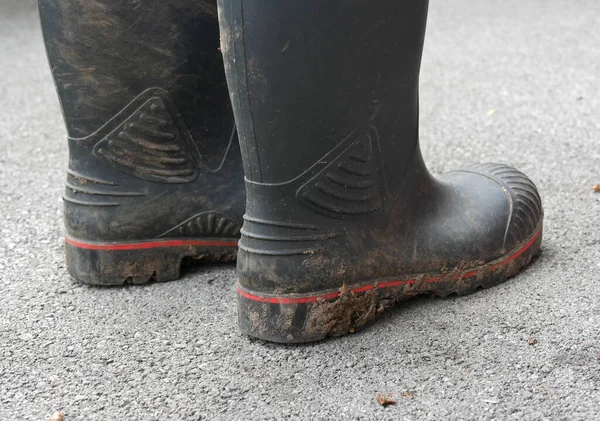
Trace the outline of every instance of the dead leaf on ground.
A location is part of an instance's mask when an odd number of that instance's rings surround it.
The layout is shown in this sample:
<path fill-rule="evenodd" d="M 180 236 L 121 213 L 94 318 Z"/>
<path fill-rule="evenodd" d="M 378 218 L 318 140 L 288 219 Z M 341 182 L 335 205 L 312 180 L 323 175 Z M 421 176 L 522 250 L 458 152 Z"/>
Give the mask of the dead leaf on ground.
<path fill-rule="evenodd" d="M 415 393 L 411 391 L 403 391 L 405 392 L 401 392 L 401 395 L 405 397 L 413 399 L 415 397 Z"/>
<path fill-rule="evenodd" d="M 592 189 L 594 193 L 599 193 L 600 191 L 600 184 L 593 186 Z"/>
<path fill-rule="evenodd" d="M 389 395 L 384 396 L 378 393 L 376 397 L 377 402 L 382 406 L 394 405 L 396 404 L 396 400 L 392 399 L 392 394 L 387 394 Z"/>
<path fill-rule="evenodd" d="M 57 412 L 51 416 L 49 420 L 50 421 L 63 421 L 64 417 L 62 413 L 63 412 Z"/>
<path fill-rule="evenodd" d="M 529 346 L 530 345 L 533 345 L 537 343 L 537 339 L 534 337 L 530 337 L 528 341 Z"/>

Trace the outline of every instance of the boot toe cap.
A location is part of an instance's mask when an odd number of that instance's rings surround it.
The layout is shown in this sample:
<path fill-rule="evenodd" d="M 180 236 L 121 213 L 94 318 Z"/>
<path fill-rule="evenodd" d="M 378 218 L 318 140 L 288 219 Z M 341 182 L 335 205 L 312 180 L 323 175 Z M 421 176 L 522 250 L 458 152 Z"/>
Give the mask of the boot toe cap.
<path fill-rule="evenodd" d="M 507 250 L 522 243 L 527 240 L 532 236 L 540 229 L 543 216 L 543 209 L 539 193 L 534 183 L 524 174 L 516 169 L 504 164 L 497 164 L 490 163 L 474 166 L 471 170 L 491 179 L 498 183 L 505 192 L 510 208 L 510 213 L 504 240 L 504 245 Z"/>

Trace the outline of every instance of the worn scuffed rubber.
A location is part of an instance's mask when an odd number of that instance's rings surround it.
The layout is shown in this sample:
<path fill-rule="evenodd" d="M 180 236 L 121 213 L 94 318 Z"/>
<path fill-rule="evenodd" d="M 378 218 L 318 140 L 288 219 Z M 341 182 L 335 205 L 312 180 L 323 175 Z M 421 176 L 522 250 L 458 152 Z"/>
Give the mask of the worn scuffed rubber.
<path fill-rule="evenodd" d="M 536 186 L 520 171 L 502 164 L 484 164 L 434 177 L 423 164 L 418 141 L 418 81 L 428 2 L 420 0 L 328 1 L 218 0 L 221 42 L 230 94 L 238 128 L 246 178 L 247 204 L 238 257 L 238 317 L 240 329 L 249 335 L 276 342 L 306 342 L 356 331 L 375 318 L 377 314 L 400 300 L 422 293 L 439 295 L 462 294 L 501 282 L 528 265 L 541 248 L 543 210 Z"/>
<path fill-rule="evenodd" d="M 178 279 L 182 259 L 186 257 L 216 261 L 235 260 L 245 201 L 241 158 L 220 53 L 216 2 L 212 0 L 162 2 L 157 0 L 137 2 L 114 0 L 39 0 L 40 14 L 48 56 L 64 115 L 69 138 L 69 162 L 64 200 L 67 263 L 70 274 L 82 283 L 106 285 Z"/>

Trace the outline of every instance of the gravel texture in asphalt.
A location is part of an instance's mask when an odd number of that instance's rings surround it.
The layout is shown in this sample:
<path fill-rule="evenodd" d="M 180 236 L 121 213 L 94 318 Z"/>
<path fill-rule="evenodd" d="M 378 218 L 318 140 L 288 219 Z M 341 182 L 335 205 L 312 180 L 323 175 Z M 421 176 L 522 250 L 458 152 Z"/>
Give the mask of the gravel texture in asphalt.
<path fill-rule="evenodd" d="M 416 420 L 465 419 L 599 419 L 600 399 L 600 193 L 592 193 L 592 186 L 600 183 L 600 3 L 596 0 L 561 1 L 557 0 L 452 0 L 431 2 L 421 81 L 421 139 L 425 157 L 432 171 L 441 172 L 485 161 L 506 162 L 524 171 L 538 184 L 546 211 L 543 254 L 527 271 L 498 287 L 463 297 L 414 299 L 383 315 L 374 326 L 358 334 L 304 346 L 279 346 L 241 336 L 235 324 L 234 265 L 206 266 L 187 271 L 180 281 L 124 288 L 97 288 L 78 285 L 67 275 L 63 254 L 61 202 L 67 156 L 66 135 L 43 47 L 34 0 L 0 0 L 0 400 L 0 420 L 47 420 L 54 411 L 63 411 L 66 421 L 76 420 L 319 419 L 395 419 Z M 384 408 L 376 403 L 376 393 L 392 394 L 398 404 Z"/>

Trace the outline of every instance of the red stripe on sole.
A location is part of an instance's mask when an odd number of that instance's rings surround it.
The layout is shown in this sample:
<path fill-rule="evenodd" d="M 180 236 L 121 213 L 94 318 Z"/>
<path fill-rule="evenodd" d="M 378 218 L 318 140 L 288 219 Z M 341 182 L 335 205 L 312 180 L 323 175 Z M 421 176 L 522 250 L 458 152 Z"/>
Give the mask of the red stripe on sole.
<path fill-rule="evenodd" d="M 237 292 L 240 296 L 254 301 L 275 304 L 302 304 L 315 302 L 320 299 L 325 300 L 331 300 L 337 298 L 341 295 L 341 291 L 336 291 L 320 295 L 296 297 L 292 296 L 286 297 L 281 297 L 263 296 L 250 293 L 244 290 L 238 285 Z M 417 282 L 414 278 L 413 279 L 397 280 L 371 284 L 349 289 L 353 293 L 362 293 L 377 288 L 381 289 L 390 288 L 406 285 L 412 285 Z M 516 259 L 529 249 L 534 243 L 542 232 L 542 226 L 538 230 L 528 242 L 520 249 L 491 266 L 484 265 L 486 270 L 493 270 L 506 265 Z M 465 273 L 459 273 L 453 278 L 456 280 L 475 277 L 484 269 L 475 269 Z M 425 283 L 434 283 L 443 280 L 450 280 L 445 276 L 438 276 L 425 279 Z"/>
<path fill-rule="evenodd" d="M 254 301 L 263 302 L 274 304 L 298 304 L 309 303 L 317 301 L 317 299 L 330 300 L 337 298 L 341 293 L 337 291 L 326 294 L 316 296 L 298 297 L 267 297 L 255 295 L 247 292 L 243 290 L 238 287 L 237 290 L 238 294 L 244 297 Z"/>
<path fill-rule="evenodd" d="M 114 251 L 125 250 L 137 250 L 170 247 L 183 247 L 187 246 L 204 247 L 237 247 L 237 241 L 209 240 L 165 240 L 131 243 L 90 243 L 79 241 L 65 236 L 65 242 L 75 247 L 90 250 Z"/>

